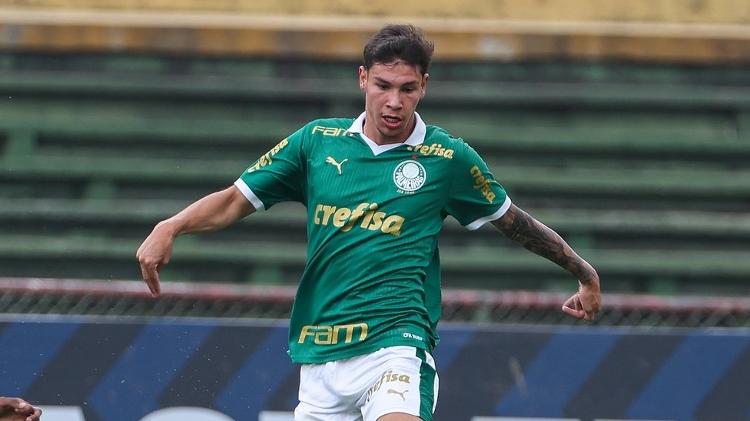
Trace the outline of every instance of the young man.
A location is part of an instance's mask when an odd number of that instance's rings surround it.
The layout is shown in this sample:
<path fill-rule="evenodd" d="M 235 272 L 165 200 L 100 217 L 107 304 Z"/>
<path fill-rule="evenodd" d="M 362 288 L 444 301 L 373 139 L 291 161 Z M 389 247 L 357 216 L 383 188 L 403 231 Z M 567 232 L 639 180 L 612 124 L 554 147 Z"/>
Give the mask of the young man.
<path fill-rule="evenodd" d="M 436 327 L 440 313 L 440 282 L 437 237 L 448 214 L 472 231 L 488 221 L 528 249 L 564 267 L 580 280 L 579 291 L 563 304 L 563 311 L 577 318 L 592 320 L 600 306 L 599 278 L 593 268 L 578 256 L 556 233 L 514 206 L 480 157 L 468 144 L 437 127 L 426 126 L 415 110 L 426 91 L 433 46 L 412 26 L 388 25 L 372 37 L 364 48 L 364 64 L 359 69 L 359 85 L 365 96 L 365 111 L 358 117 L 314 120 L 275 146 L 244 172 L 231 188 L 204 197 L 176 215 L 158 224 L 136 253 L 145 280 L 154 296 L 160 293 L 158 270 L 170 260 L 174 238 L 180 234 L 220 229 L 252 213 L 291 199 L 306 204 L 308 216 L 308 260 L 300 281 L 290 323 L 289 352 L 293 362 L 301 364 L 300 402 L 295 412 L 295 420 L 431 421 L 437 395 L 438 379 L 430 352 L 437 343 Z"/>
<path fill-rule="evenodd" d="M 19 398 L 11 397 L 0 397 L 0 421 L 40 421 L 42 411 L 38 408 L 36 408 L 24 400 Z"/>

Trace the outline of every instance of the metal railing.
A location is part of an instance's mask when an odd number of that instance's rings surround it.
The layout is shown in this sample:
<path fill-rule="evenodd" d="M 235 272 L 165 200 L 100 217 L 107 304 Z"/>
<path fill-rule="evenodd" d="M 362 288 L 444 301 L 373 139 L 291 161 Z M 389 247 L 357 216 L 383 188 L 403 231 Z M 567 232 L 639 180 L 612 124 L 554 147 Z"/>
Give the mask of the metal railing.
<path fill-rule="evenodd" d="M 121 316 L 254 318 L 289 318 L 295 291 L 294 287 L 206 283 L 164 283 L 161 297 L 151 298 L 145 285 L 138 281 L 90 281 L 62 279 L 0 278 L 0 313 Z M 691 296 L 663 296 L 620 294 L 605 294 L 603 310 L 593 324 L 608 326 L 700 327 L 750 327 L 750 298 Z M 450 289 L 443 292 L 443 320 L 459 322 L 533 324 L 570 324 L 585 323 L 569 318 L 560 311 L 561 304 L 568 298 L 568 294 L 547 292 L 460 290 Z"/>

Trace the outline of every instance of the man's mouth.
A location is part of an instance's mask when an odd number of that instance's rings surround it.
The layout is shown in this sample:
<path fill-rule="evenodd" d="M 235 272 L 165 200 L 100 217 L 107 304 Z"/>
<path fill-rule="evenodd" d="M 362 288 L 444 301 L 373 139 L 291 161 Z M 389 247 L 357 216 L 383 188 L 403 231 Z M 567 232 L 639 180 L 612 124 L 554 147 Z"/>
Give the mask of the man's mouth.
<path fill-rule="evenodd" d="M 399 128 L 402 122 L 402 119 L 398 117 L 394 116 L 384 115 L 382 118 L 386 126 L 390 129 L 395 129 Z"/>

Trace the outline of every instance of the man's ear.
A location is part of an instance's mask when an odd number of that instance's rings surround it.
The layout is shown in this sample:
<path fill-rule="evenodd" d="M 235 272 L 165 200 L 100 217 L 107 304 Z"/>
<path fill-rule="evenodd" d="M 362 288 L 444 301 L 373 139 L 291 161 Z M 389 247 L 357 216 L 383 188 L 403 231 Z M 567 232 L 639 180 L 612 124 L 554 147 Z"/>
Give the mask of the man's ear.
<path fill-rule="evenodd" d="M 360 66 L 358 70 L 358 72 L 359 86 L 360 90 L 364 91 L 366 86 L 367 80 L 367 70 L 363 67 L 365 66 Z"/>
<path fill-rule="evenodd" d="M 421 84 L 420 89 L 421 87 L 421 92 L 420 94 L 422 99 L 426 94 L 429 78 L 429 74 L 425 73 L 422 78 Z"/>

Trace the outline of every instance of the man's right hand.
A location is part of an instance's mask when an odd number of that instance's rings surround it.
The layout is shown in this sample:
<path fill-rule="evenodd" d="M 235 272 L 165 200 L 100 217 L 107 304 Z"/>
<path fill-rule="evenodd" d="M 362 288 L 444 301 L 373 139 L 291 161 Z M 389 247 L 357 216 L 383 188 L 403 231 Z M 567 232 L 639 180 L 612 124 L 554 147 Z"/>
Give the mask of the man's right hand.
<path fill-rule="evenodd" d="M 140 246 L 136 254 L 136 256 L 139 262 L 143 278 L 147 285 L 153 297 L 160 295 L 160 286 L 159 271 L 164 265 L 168 264 L 172 254 L 174 235 L 167 222 L 160 222 L 153 230 Z"/>
<path fill-rule="evenodd" d="M 22 399 L 18 398 L 0 397 L 0 421 L 39 421 L 41 416 L 42 411 Z"/>

